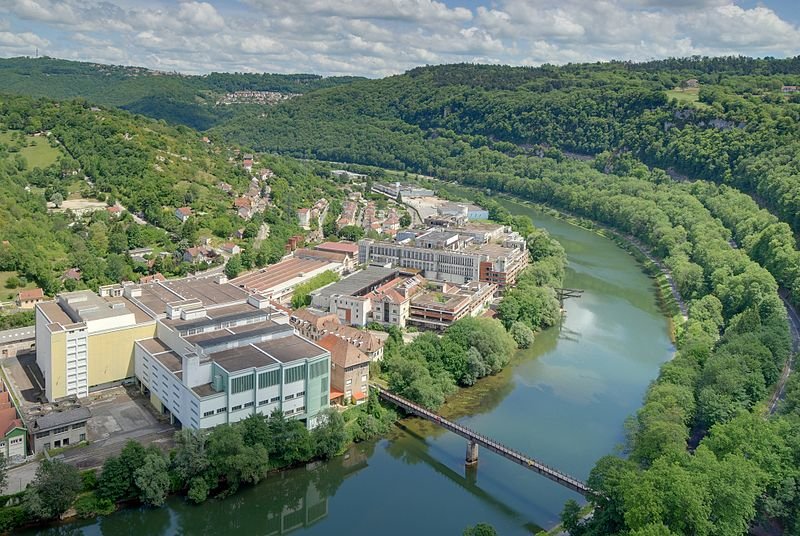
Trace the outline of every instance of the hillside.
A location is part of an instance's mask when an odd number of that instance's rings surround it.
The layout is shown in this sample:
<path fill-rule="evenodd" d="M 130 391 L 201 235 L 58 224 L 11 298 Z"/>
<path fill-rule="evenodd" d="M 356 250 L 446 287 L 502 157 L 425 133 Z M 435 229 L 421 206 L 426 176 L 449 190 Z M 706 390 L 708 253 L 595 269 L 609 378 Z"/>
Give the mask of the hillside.
<path fill-rule="evenodd" d="M 330 169 L 281 157 L 257 156 L 253 173 L 244 171 L 239 152 L 203 139 L 199 133 L 183 126 L 176 127 L 119 110 L 93 107 L 82 101 L 56 101 L 0 96 L 0 239 L 0 272 L 8 291 L 35 282 L 51 295 L 63 288 L 90 288 L 155 272 L 176 276 L 199 268 L 180 261 L 180 253 L 208 238 L 216 245 L 233 238 L 238 228 L 244 228 L 245 237 L 237 241 L 244 249 L 243 266 L 263 265 L 281 258 L 287 237 L 303 233 L 297 225 L 296 208 L 311 206 L 318 198 L 338 199 L 344 194 L 326 178 Z M 253 189 L 251 180 L 262 168 L 272 171 L 260 184 L 261 192 L 269 190 L 268 207 L 245 220 L 237 214 L 233 199 Z M 135 262 L 127 253 L 130 248 L 153 248 L 152 263 Z M 270 226 L 269 238 L 257 243 L 253 241 L 262 222 Z M 175 215 L 177 207 L 189 207 L 193 215 L 183 224 Z M 125 209 L 119 216 L 104 209 L 116 204 Z M 64 275 L 70 268 L 81 271 L 78 280 Z M 219 187 L 221 183 L 231 186 L 228 193 Z"/>
<path fill-rule="evenodd" d="M 0 59 L 0 93 L 16 94 L 57 99 L 84 98 L 93 103 L 117 107 L 175 124 L 183 124 L 202 131 L 227 118 L 261 109 L 263 106 L 220 106 L 216 104 L 226 93 L 240 91 L 264 91 L 286 94 L 300 94 L 322 88 L 348 83 L 356 79 L 349 77 L 324 77 L 307 74 L 268 74 L 212 73 L 201 77 L 156 71 L 143 68 L 97 64 L 48 58 L 20 58 Z"/>

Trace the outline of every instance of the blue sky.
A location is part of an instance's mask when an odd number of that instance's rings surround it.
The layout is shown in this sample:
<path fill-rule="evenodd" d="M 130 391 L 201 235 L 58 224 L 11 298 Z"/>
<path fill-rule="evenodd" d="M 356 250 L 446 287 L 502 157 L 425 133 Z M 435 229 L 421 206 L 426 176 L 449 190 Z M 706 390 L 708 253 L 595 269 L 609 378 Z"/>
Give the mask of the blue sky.
<path fill-rule="evenodd" d="M 0 0 L 0 56 L 33 55 L 37 47 L 42 55 L 106 63 L 138 65 L 161 70 L 200 73 L 215 71 L 265 72 L 312 72 L 326 75 L 351 74 L 375 77 L 402 72 L 417 65 L 461 62 L 472 62 L 532 65 L 617 59 L 640 60 L 673 56 L 734 54 L 782 57 L 800 55 L 800 0 L 787 0 L 291 0 Z"/>

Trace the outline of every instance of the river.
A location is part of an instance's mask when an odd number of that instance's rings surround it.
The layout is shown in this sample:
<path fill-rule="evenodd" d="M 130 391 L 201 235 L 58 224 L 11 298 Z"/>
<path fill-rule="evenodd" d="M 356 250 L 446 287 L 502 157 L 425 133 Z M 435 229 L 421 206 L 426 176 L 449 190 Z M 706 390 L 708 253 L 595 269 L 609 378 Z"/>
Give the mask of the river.
<path fill-rule="evenodd" d="M 477 469 L 464 469 L 465 440 L 427 423 L 409 419 L 385 439 L 352 447 L 344 457 L 271 476 L 264 482 L 226 499 L 193 506 L 174 496 L 163 509 L 127 509 L 107 517 L 32 533 L 104 535 L 239 534 L 266 535 L 291 533 L 304 536 L 358 534 L 406 535 L 411 534 L 459 535 L 466 526 L 482 522 L 491 523 L 501 535 L 523 535 L 555 524 L 565 500 L 582 497 L 492 453 L 482 451 Z M 598 457 L 614 452 L 624 440 L 624 420 L 635 412 L 650 381 L 657 376 L 659 366 L 673 355 L 667 320 L 658 309 L 653 283 L 640 269 L 632 257 L 609 240 L 546 215 L 532 207 L 515 202 L 502 201 L 512 213 L 529 215 L 537 226 L 545 228 L 565 247 L 569 262 L 564 286 L 586 290 L 581 298 L 568 300 L 563 324 L 539 334 L 532 348 L 520 352 L 503 372 L 459 393 L 441 410 L 444 415 L 578 478 L 585 479 Z"/>

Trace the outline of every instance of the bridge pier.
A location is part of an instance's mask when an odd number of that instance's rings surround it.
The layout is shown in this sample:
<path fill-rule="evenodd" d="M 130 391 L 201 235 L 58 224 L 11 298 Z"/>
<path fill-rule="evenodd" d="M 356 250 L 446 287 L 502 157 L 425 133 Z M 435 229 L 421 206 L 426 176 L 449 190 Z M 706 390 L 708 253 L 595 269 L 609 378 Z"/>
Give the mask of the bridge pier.
<path fill-rule="evenodd" d="M 479 456 L 478 444 L 473 441 L 468 441 L 466 451 L 466 458 L 465 462 L 467 466 L 472 466 L 477 465 Z"/>

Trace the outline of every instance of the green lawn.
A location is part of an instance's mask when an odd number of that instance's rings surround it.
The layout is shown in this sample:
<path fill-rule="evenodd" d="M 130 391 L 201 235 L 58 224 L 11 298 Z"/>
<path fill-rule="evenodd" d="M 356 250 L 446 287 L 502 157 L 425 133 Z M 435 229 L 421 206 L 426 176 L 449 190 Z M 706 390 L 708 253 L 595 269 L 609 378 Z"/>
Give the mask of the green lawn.
<path fill-rule="evenodd" d="M 39 167 L 44 168 L 56 162 L 61 153 L 59 149 L 51 147 L 46 137 L 25 136 L 23 144 L 19 152 L 27 161 L 29 168 Z M 11 138 L 13 132 L 9 131 L 4 133 L 0 133 L 0 143 L 19 146 L 19 142 Z"/>
<path fill-rule="evenodd" d="M 666 91 L 668 99 L 676 98 L 679 102 L 691 104 L 699 108 L 707 108 L 708 105 L 699 101 L 699 88 L 689 88 L 685 89 L 675 88 L 675 89 Z"/>
<path fill-rule="evenodd" d="M 6 281 L 12 276 L 18 276 L 17 272 L 13 271 L 0 271 L 0 302 L 14 301 L 20 289 L 21 288 L 9 289 L 5 287 Z M 24 288 L 28 289 L 37 287 L 34 282 L 29 282 Z"/>

